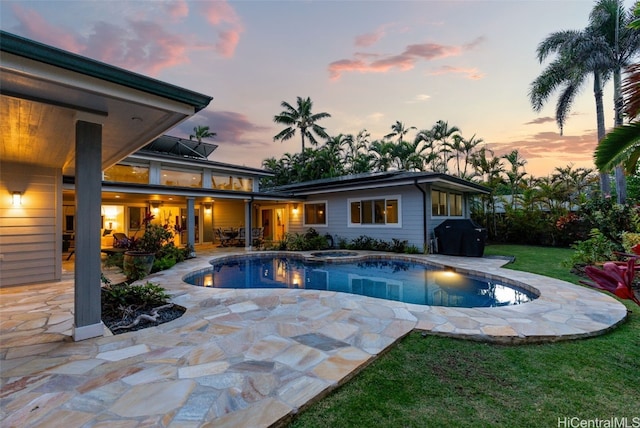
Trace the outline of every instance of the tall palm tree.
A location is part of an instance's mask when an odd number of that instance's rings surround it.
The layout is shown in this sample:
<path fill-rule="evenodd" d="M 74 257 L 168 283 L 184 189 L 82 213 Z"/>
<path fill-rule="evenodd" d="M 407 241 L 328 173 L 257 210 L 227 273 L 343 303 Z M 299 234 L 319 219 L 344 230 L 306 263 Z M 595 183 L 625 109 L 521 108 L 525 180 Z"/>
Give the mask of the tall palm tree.
<path fill-rule="evenodd" d="M 394 143 L 388 141 L 380 140 L 376 140 L 371 143 L 369 148 L 371 152 L 374 156 L 373 167 L 376 172 L 384 172 L 389 170 L 393 166 L 394 158 Z"/>
<path fill-rule="evenodd" d="M 438 120 L 431 130 L 431 135 L 433 140 L 440 143 L 438 150 L 442 157 L 440 166 L 442 170 L 439 172 L 448 173 L 448 163 L 451 158 L 452 148 L 451 144 L 448 140 L 455 134 L 460 132 L 459 128 L 455 126 L 449 127 L 448 122 L 442 120 Z"/>
<path fill-rule="evenodd" d="M 537 49 L 538 60 L 541 64 L 551 53 L 559 54 L 532 83 L 530 87 L 529 96 L 534 111 L 539 112 L 549 98 L 557 89 L 561 92 L 556 105 L 556 120 L 562 136 L 563 128 L 576 95 L 589 76 L 593 74 L 593 89 L 596 108 L 597 136 L 599 142 L 605 136 L 605 129 L 602 82 L 608 78 L 608 73 L 603 74 L 600 68 L 590 68 L 579 59 L 590 53 L 595 42 L 590 34 L 585 31 L 563 31 L 553 33 L 540 43 Z M 609 175 L 601 171 L 600 178 L 600 186 L 603 194 L 610 193 Z M 580 47 L 580 51 L 573 48 L 576 46 Z"/>
<path fill-rule="evenodd" d="M 413 126 L 407 127 L 400 121 L 397 121 L 391 126 L 392 132 L 384 136 L 385 139 L 390 139 L 394 137 L 398 137 L 397 142 L 398 143 L 402 142 L 407 133 L 411 130 L 416 130 L 417 128 Z"/>
<path fill-rule="evenodd" d="M 631 58 L 637 54 L 640 47 L 640 31 L 632 25 L 634 17 L 632 11 L 626 12 L 621 0 L 599 0 L 590 15 L 590 26 L 599 37 L 601 44 L 596 51 L 597 55 L 592 55 L 588 58 L 597 66 L 606 67 L 613 72 L 614 92 L 615 127 L 623 126 L 624 98 L 622 94 L 622 69 L 630 65 Z M 626 199 L 626 181 L 622 167 L 618 165 L 615 169 L 618 203 L 624 203 Z"/>
<path fill-rule="evenodd" d="M 511 168 L 505 171 L 511 188 L 512 202 L 512 207 L 515 208 L 517 199 L 519 196 L 518 190 L 523 179 L 527 174 L 524 170 L 527 161 L 521 157 L 517 149 L 513 149 L 510 153 L 501 156 L 508 161 Z"/>
<path fill-rule="evenodd" d="M 296 128 L 300 130 L 303 157 L 305 150 L 305 137 L 308 138 L 312 145 L 317 146 L 318 142 L 313 134 L 325 139 L 329 137 L 324 127 L 319 126 L 316 122 L 324 118 L 332 117 L 330 114 L 325 112 L 313 114 L 312 111 L 313 104 L 310 97 L 305 98 L 297 97 L 296 107 L 284 101 L 280 104 L 285 110 L 273 118 L 274 122 L 288 126 L 273 138 L 274 141 L 285 141 L 293 137 L 296 132 Z"/>
<path fill-rule="evenodd" d="M 215 132 L 211 132 L 209 126 L 198 126 L 193 128 L 194 134 L 191 134 L 189 137 L 190 140 L 194 140 L 194 138 L 199 142 L 197 143 L 201 143 L 203 138 L 212 138 L 216 136 L 217 135 Z"/>
<path fill-rule="evenodd" d="M 607 135 L 600 143 L 596 149 L 594 157 L 595 164 L 600 170 L 609 171 L 624 162 L 626 172 L 633 175 L 637 170 L 640 157 L 640 121 L 635 120 L 640 116 L 640 64 L 636 64 L 628 68 L 628 74 L 622 89 L 623 96 L 626 96 L 625 112 L 631 122 L 627 125 L 617 127 Z"/>

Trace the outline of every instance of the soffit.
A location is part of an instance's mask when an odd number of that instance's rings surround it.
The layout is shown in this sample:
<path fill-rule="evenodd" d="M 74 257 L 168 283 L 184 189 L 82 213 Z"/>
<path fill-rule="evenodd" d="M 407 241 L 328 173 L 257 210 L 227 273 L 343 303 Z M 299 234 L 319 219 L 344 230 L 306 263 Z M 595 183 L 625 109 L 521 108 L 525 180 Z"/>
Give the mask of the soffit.
<path fill-rule="evenodd" d="M 102 140 L 102 168 L 107 168 L 145 145 L 194 113 L 193 106 L 129 87 L 8 53 L 2 52 L 0 58 L 0 158 L 4 162 L 14 162 L 32 165 L 61 168 L 64 175 L 74 175 L 75 165 L 75 123 L 78 119 L 103 125 Z"/>

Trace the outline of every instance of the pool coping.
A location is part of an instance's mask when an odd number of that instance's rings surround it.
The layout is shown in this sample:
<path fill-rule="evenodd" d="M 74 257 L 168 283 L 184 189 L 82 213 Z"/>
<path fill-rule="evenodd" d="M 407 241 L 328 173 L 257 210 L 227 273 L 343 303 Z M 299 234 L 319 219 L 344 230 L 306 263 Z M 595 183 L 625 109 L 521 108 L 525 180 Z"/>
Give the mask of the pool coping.
<path fill-rule="evenodd" d="M 357 255 L 337 258 L 319 258 L 312 256 L 316 251 L 301 252 L 295 251 L 258 251 L 217 254 L 209 258 L 208 266 L 188 272 L 204 271 L 209 268 L 211 262 L 223 259 L 241 259 L 248 256 L 291 256 L 330 263 L 363 260 L 382 260 L 391 259 L 429 264 L 441 268 L 451 268 L 459 273 L 500 282 L 518 287 L 538 295 L 537 299 L 517 305 L 485 308 L 469 308 L 434 306 L 388 301 L 384 299 L 362 296 L 368 298 L 385 301 L 394 306 L 398 305 L 413 315 L 416 320 L 415 329 L 438 335 L 472 340 L 506 344 L 551 342 L 596 336 L 607 332 L 626 320 L 629 311 L 622 303 L 602 292 L 541 275 L 503 268 L 511 260 L 507 258 L 475 258 L 439 255 L 418 255 L 357 251 Z M 319 291 L 326 293 L 337 293 L 332 291 Z M 290 290 L 295 293 L 301 290 Z"/>

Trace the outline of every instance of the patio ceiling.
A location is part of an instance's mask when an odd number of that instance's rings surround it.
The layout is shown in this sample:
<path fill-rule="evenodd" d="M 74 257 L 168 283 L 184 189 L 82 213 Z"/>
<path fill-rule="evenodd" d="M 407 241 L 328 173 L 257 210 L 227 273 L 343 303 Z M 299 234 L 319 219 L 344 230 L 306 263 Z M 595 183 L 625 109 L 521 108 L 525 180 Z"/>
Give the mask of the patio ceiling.
<path fill-rule="evenodd" d="M 204 107 L 211 101 L 211 97 L 199 94 L 44 45 L 2 32 L 0 59 L 0 156 L 3 162 L 14 162 L 62 169 L 63 175 L 75 175 L 75 120 L 82 120 L 102 124 L 102 166 L 103 170 L 134 152 Z"/>

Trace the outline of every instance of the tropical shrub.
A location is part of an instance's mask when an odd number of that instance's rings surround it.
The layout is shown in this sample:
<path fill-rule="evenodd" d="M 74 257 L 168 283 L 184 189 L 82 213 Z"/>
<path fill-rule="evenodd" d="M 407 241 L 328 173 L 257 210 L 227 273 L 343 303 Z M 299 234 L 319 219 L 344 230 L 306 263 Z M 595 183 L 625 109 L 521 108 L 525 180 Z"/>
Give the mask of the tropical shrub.
<path fill-rule="evenodd" d="M 596 228 L 608 239 L 620 245 L 622 244 L 622 236 L 623 232 L 640 232 L 640 220 L 637 207 L 626 204 L 619 204 L 609 197 L 591 199 L 582 204 L 578 213 L 580 217 L 590 229 Z"/>
<path fill-rule="evenodd" d="M 629 253 L 633 252 L 633 248 L 640 244 L 640 233 L 628 232 L 622 232 L 622 245 L 625 252 Z"/>
<path fill-rule="evenodd" d="M 575 268 L 587 265 L 591 265 L 615 259 L 615 252 L 622 250 L 620 245 L 610 240 L 598 229 L 591 229 L 590 237 L 571 246 L 575 251 L 570 259 L 565 262 L 567 266 Z"/>
<path fill-rule="evenodd" d="M 622 299 L 628 299 L 640 306 L 640 302 L 633 289 L 636 264 L 639 259 L 636 255 L 630 258 L 625 262 L 606 262 L 601 270 L 594 266 L 587 266 L 584 271 L 592 281 L 580 281 L 582 284 L 609 292 Z"/>
<path fill-rule="evenodd" d="M 150 282 L 144 284 L 136 285 L 130 285 L 126 283 L 114 284 L 109 284 L 102 287 L 102 304 L 103 312 L 112 313 L 122 312 L 124 308 L 144 309 L 166 304 L 169 300 L 169 295 L 165 292 L 164 288 Z"/>

